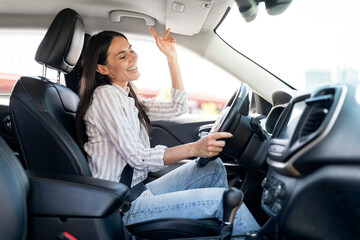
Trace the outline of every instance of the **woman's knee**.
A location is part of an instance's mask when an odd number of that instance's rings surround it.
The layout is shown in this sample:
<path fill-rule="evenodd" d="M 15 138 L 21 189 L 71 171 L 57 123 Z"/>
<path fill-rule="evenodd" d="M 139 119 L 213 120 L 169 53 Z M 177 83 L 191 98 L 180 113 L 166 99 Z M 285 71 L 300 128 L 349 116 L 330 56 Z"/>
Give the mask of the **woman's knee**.
<path fill-rule="evenodd" d="M 221 159 L 219 158 L 218 158 L 211 162 L 211 167 L 214 173 L 214 177 L 216 176 L 218 182 L 223 184 L 218 185 L 222 187 L 226 187 L 228 186 L 227 179 L 227 173 L 224 165 Z"/>
<path fill-rule="evenodd" d="M 225 171 L 225 167 L 221 159 L 222 158 L 217 157 L 219 158 L 217 158 L 214 160 L 210 162 L 212 167 L 213 168 L 219 171 Z"/>

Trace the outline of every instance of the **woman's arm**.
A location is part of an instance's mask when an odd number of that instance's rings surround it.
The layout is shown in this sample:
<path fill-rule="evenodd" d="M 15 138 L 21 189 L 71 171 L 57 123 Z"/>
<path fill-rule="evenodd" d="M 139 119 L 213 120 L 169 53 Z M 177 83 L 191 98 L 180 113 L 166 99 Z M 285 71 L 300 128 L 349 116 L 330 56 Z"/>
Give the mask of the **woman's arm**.
<path fill-rule="evenodd" d="M 190 143 L 166 149 L 164 156 L 164 164 L 167 165 L 191 157 L 202 157 L 207 158 L 211 157 L 216 156 L 220 153 L 225 145 L 225 141 L 220 139 L 232 137 L 232 134 L 225 132 L 218 132 L 216 133 L 210 134 L 206 136 L 195 142 Z"/>
<path fill-rule="evenodd" d="M 164 155 L 164 164 L 167 165 L 191 157 L 212 157 L 218 155 L 222 150 L 225 145 L 225 141 L 220 139 L 233 137 L 230 133 L 222 132 L 217 133 L 211 134 L 195 142 L 182 145 L 166 149 Z M 151 32 L 156 41 L 156 44 L 160 50 L 167 58 L 172 83 L 172 87 L 179 90 L 184 91 L 184 87 L 182 78 L 180 70 L 178 63 L 177 54 L 175 46 L 175 39 L 169 35 L 170 29 L 166 30 L 161 39 L 158 35 L 154 29 L 150 27 Z"/>
<path fill-rule="evenodd" d="M 162 100 L 155 98 L 146 98 L 138 97 L 139 100 L 145 105 L 147 109 L 146 113 L 150 120 L 161 120 L 173 118 L 181 115 L 187 112 L 187 94 L 181 90 L 175 89 L 171 89 L 170 94 L 170 100 Z"/>
<path fill-rule="evenodd" d="M 167 29 L 164 33 L 161 39 L 152 27 L 149 28 L 152 34 L 156 41 L 156 44 L 162 53 L 166 56 L 168 63 L 171 79 L 173 88 L 178 89 L 184 91 L 184 86 L 178 62 L 177 54 L 175 46 L 176 41 L 173 37 L 169 36 L 170 30 L 171 29 Z"/>

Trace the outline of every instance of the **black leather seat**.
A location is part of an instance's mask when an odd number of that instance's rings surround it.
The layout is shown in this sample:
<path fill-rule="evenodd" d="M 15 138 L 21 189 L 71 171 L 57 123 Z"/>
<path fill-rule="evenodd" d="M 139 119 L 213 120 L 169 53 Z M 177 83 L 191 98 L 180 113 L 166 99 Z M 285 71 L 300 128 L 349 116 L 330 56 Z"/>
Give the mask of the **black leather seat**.
<path fill-rule="evenodd" d="M 0 239 L 8 240 L 23 239 L 71 239 L 69 238 L 61 238 L 62 235 L 72 236 L 79 239 L 123 239 L 125 236 L 122 227 L 121 219 L 118 211 L 129 191 L 125 185 L 117 183 L 76 175 L 56 175 L 49 174 L 45 177 L 41 174 L 33 172 L 25 172 L 19 161 L 14 155 L 3 139 L 0 137 L 0 226 Z"/>
<path fill-rule="evenodd" d="M 44 77 L 20 77 L 14 88 L 10 100 L 10 111 L 12 124 L 15 136 L 19 144 L 20 157 L 25 168 L 39 172 L 49 172 L 73 174 L 91 176 L 91 172 L 84 156 L 75 141 L 75 114 L 78 102 L 78 96 L 68 88 L 50 81 Z M 81 53 L 84 40 L 84 26 L 82 18 L 72 9 L 64 9 L 54 19 L 37 51 L 35 59 L 46 67 L 50 67 L 66 73 L 70 72 L 76 64 Z M 221 229 L 221 223 L 216 219 L 197 220 L 185 219 L 159 219 L 127 227 L 134 235 L 150 239 L 160 239 L 209 236 L 219 234 Z"/>
<path fill-rule="evenodd" d="M 87 166 L 87 162 L 81 151 L 78 147 L 75 141 L 75 117 L 77 105 L 79 100 L 77 95 L 68 88 L 56 83 L 51 82 L 45 77 L 21 77 L 15 85 L 10 98 L 10 115 L 15 137 L 18 142 L 20 157 L 25 168 L 37 171 L 46 171 L 78 174 L 87 176 L 91 176 L 91 172 Z M 84 26 L 82 18 L 74 11 L 70 9 L 65 9 L 56 16 L 39 47 L 36 54 L 35 60 L 44 65 L 44 67 L 50 67 L 65 73 L 71 72 L 77 62 L 82 50 L 84 38 Z"/>
<path fill-rule="evenodd" d="M 0 138 L 0 192 L 1 190 L 0 199 L 0 239 L 25 239 L 27 231 L 27 208 L 26 206 L 27 196 L 29 192 L 29 182 L 20 164 L 12 154 L 10 150 L 4 150 L 5 142 Z"/>

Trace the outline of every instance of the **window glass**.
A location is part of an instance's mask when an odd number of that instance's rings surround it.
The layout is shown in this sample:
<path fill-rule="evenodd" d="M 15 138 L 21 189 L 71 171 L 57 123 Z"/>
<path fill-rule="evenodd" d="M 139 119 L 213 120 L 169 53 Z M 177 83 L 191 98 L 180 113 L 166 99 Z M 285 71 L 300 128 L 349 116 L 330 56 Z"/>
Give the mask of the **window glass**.
<path fill-rule="evenodd" d="M 16 81 L 22 76 L 42 76 L 42 66 L 34 60 L 36 51 L 45 34 L 45 31 L 0 31 L 0 95 L 9 95 Z M 51 69 L 47 69 L 47 78 L 56 82 L 57 76 L 57 71 Z M 61 82 L 64 83 L 64 79 L 61 75 Z"/>
<path fill-rule="evenodd" d="M 177 46 L 179 63 L 186 91 L 189 97 L 189 108 L 188 112 L 194 114 L 218 114 L 240 84 L 237 79 L 223 70 L 198 56 Z M 46 32 L 40 31 L 1 31 L 0 34 L 0 95 L 9 95 L 16 81 L 21 76 L 40 76 L 42 73 L 42 65 L 38 64 L 34 59 L 37 48 Z M 129 40 L 139 56 L 138 65 L 141 76 L 140 79 L 134 82 L 140 95 L 147 97 L 156 97 L 162 99 L 168 99 L 171 86 L 171 81 L 168 67 L 166 59 L 162 53 L 157 48 L 153 39 L 143 39 L 129 36 Z M 57 76 L 57 72 L 51 69 L 47 69 L 47 78 L 56 81 Z M 60 82 L 64 82 L 63 75 Z"/>
<path fill-rule="evenodd" d="M 355 0 L 330 1 L 326 0 L 301 0 L 292 2 L 287 10 L 280 15 L 272 16 L 267 14 L 264 3 L 259 3 L 257 17 L 252 22 L 246 23 L 238 11 L 238 7 L 234 4 L 228 15 L 217 30 L 218 35 L 237 50 L 262 66 L 292 86 L 300 90 L 311 89 L 320 85 L 341 81 L 352 82 L 359 82 L 360 58 L 360 1 Z"/>
<path fill-rule="evenodd" d="M 177 45 L 178 59 L 185 87 L 185 90 L 188 94 L 189 113 L 198 114 L 218 114 L 231 96 L 240 85 L 239 80 L 215 65 L 196 55 L 178 46 Z M 138 54 L 138 66 L 141 77 L 134 83 L 139 90 L 140 94 L 150 97 L 155 97 L 163 99 L 168 99 L 171 86 L 171 80 L 167 63 L 165 56 L 159 51 L 152 39 L 147 41 L 142 39 L 128 37 L 134 49 Z"/>

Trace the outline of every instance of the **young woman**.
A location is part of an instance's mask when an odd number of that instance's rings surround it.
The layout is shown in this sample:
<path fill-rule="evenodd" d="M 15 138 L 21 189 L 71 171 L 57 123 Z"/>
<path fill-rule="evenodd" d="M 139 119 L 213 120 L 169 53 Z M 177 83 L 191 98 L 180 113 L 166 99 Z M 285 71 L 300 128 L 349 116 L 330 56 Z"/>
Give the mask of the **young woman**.
<path fill-rule="evenodd" d="M 224 141 L 219 139 L 232 137 L 230 133 L 222 132 L 211 134 L 195 142 L 170 148 L 160 145 L 150 148 L 149 134 L 151 127 L 149 119 L 166 119 L 178 116 L 186 112 L 187 108 L 187 95 L 184 91 L 183 82 L 178 64 L 174 38 L 169 36 L 170 28 L 160 38 L 153 29 L 149 28 L 160 51 L 166 56 L 171 76 L 172 87 L 169 101 L 162 101 L 154 99 L 145 99 L 136 95 L 132 81 L 139 79 L 140 75 L 137 65 L 138 56 L 127 39 L 123 34 L 111 31 L 105 31 L 93 36 L 89 41 L 85 55 L 83 76 L 81 84 L 80 97 L 76 120 L 80 139 L 79 143 L 88 156 L 89 165 L 94 177 L 118 182 L 124 169 L 127 164 L 134 169 L 131 187 L 145 180 L 149 172 L 161 170 L 170 164 L 193 156 L 206 157 L 217 156 L 225 145 Z M 132 202 L 131 207 L 124 215 L 123 219 L 126 225 L 159 218 L 171 217 L 201 219 L 218 217 L 221 221 L 222 215 L 222 197 L 224 190 L 228 187 L 227 183 L 226 172 L 221 160 L 217 159 L 208 163 L 204 168 L 197 168 L 194 160 L 146 185 L 146 189 L 138 198 Z M 243 203 L 235 216 L 233 233 L 238 234 L 257 229 L 259 226 Z M 83 136 L 88 137 L 85 141 Z"/>

